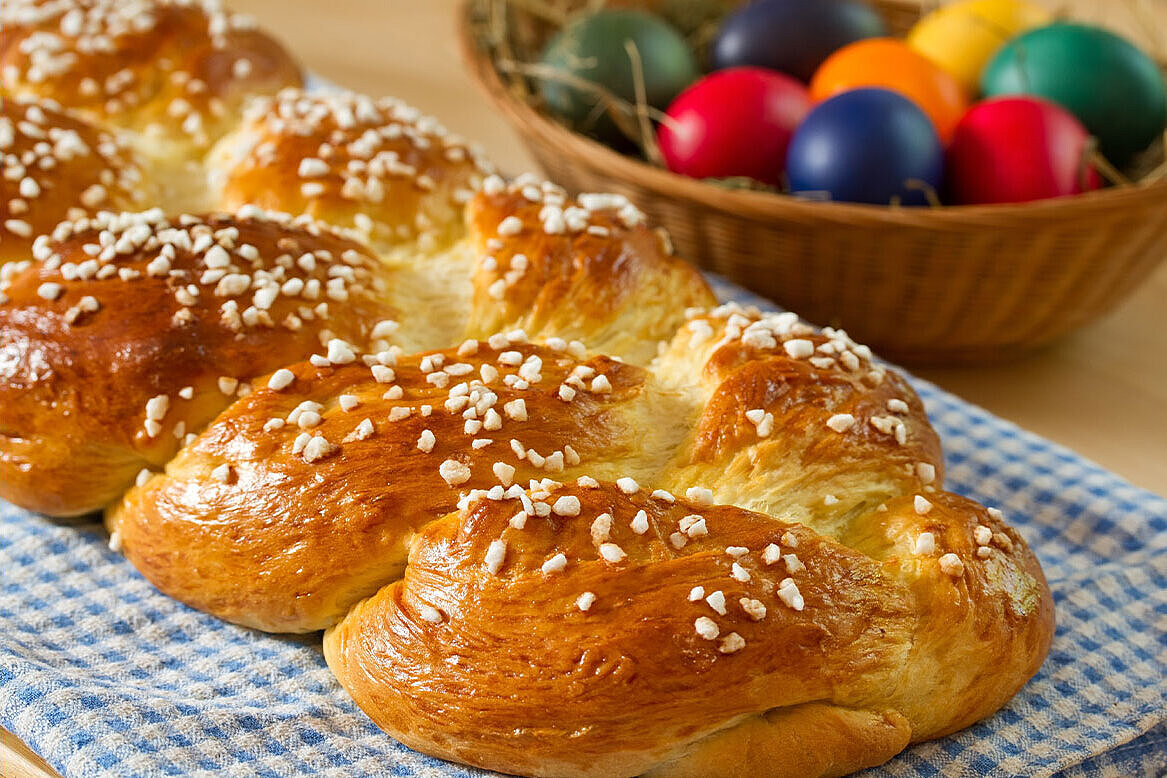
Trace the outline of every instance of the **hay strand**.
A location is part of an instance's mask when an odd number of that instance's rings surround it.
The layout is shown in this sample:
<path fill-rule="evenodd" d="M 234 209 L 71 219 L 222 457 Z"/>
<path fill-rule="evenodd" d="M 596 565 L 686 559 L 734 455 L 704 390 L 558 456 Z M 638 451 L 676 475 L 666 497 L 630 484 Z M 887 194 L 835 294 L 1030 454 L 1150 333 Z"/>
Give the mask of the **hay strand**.
<path fill-rule="evenodd" d="M 500 73 L 516 73 L 535 80 L 556 82 L 596 97 L 598 102 L 597 107 L 607 112 L 623 134 L 643 148 L 641 128 L 633 122 L 633 118 L 642 110 L 648 120 L 661 121 L 668 119 L 662 112 L 646 104 L 639 110 L 637 104 L 628 102 L 605 87 L 595 82 L 541 63 L 531 63 L 499 60 L 494 64 Z"/>
<path fill-rule="evenodd" d="M 663 166 L 663 158 L 657 145 L 649 114 L 650 107 L 647 102 L 647 96 L 642 61 L 637 45 L 629 39 L 624 42 L 626 52 L 629 57 L 632 70 L 635 99 L 635 115 L 638 121 L 639 139 L 640 145 L 645 156 L 650 162 L 659 166 Z"/>

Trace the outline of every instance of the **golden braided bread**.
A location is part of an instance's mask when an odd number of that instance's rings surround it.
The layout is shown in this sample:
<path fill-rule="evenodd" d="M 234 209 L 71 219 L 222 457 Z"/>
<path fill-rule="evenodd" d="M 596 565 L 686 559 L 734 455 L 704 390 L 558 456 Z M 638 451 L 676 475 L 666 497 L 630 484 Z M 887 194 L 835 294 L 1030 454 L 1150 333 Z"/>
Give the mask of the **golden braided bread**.
<path fill-rule="evenodd" d="M 585 353 L 580 343 L 528 344 L 523 332 L 373 364 L 298 365 L 290 385 L 258 389 L 223 414 L 162 474 L 134 489 L 110 515 L 109 527 L 137 567 L 165 592 L 229 620 L 272 631 L 309 631 L 341 621 L 326 639 L 327 658 L 339 678 L 376 721 L 409 746 L 473 764 L 527 774 L 709 774 L 735 748 L 749 754 L 741 775 L 782 756 L 782 775 L 831 774 L 882 762 L 909 743 L 961 728 L 998 708 L 1036 671 L 1049 647 L 1053 612 L 1039 566 L 1020 538 L 988 510 L 935 488 L 941 465 L 937 441 L 913 392 L 841 333 L 816 334 L 789 315 L 767 316 L 726 308 L 692 319 L 648 370 Z"/>
<path fill-rule="evenodd" d="M 301 84 L 299 68 L 278 43 L 257 29 L 248 17 L 227 12 L 214 0 L 5 0 L 0 7 L 0 89 L 11 95 L 27 95 L 54 100 L 108 125 L 131 129 L 162 154 L 197 154 L 233 124 L 246 96 Z"/>
<path fill-rule="evenodd" d="M 365 711 L 396 739 L 428 753 L 497 770 L 534 775 L 839 775 L 886 761 L 907 745 L 964 727 L 998 709 L 1037 670 L 1048 648 L 1054 614 L 1039 566 L 1019 538 L 980 507 L 947 492 L 931 496 L 924 516 L 907 495 L 854 518 L 846 544 L 800 524 L 732 507 L 589 481 L 540 493 L 553 512 L 515 525 L 520 500 L 481 500 L 424 528 L 412 541 L 405 577 L 360 603 L 324 638 L 329 666 Z M 935 537 L 936 552 L 919 553 L 915 547 L 925 532 Z M 945 566 L 941 553 L 965 560 L 959 572 Z M 976 545 L 980 531 L 994 535 L 989 545 Z M 690 527 L 683 546 L 671 538 Z"/>
<path fill-rule="evenodd" d="M 622 196 L 568 193 L 527 175 L 507 184 L 474 147 L 400 101 L 296 90 L 298 67 L 270 38 L 209 0 L 5 0 L 0 12 L 0 497 L 62 517 L 104 508 L 111 541 L 162 592 L 229 621 L 277 633 L 325 630 L 325 656 L 342 685 L 383 729 L 415 749 L 480 767 L 534 775 L 837 775 L 885 761 L 909 744 L 965 727 L 1003 706 L 1042 664 L 1053 632 L 1052 600 L 1033 554 L 996 512 L 944 491 L 941 446 L 911 386 L 840 331 L 813 329 L 794 316 L 716 305 L 708 286 Z"/>
<path fill-rule="evenodd" d="M 144 172 L 142 161 L 120 138 L 47 101 L 0 97 L 0 254 L 0 265 L 28 258 L 34 237 L 51 232 L 58 224 L 99 210 L 130 211 L 156 203 L 158 194 Z"/>

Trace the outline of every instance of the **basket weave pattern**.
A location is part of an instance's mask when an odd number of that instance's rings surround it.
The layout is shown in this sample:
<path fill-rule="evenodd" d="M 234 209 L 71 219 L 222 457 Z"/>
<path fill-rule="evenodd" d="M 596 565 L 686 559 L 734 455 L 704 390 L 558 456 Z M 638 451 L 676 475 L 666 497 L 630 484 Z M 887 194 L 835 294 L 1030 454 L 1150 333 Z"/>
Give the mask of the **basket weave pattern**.
<path fill-rule="evenodd" d="M 921 209 L 810 202 L 764 192 L 729 190 L 677 175 L 617 153 L 543 116 L 514 92 L 498 74 L 487 51 L 480 23 L 484 0 L 468 0 L 461 18 L 462 46 L 473 74 L 500 111 L 516 129 L 548 176 L 571 191 L 611 191 L 626 195 L 668 232 L 679 254 L 773 300 L 817 323 L 843 327 L 890 358 L 909 363 L 974 363 L 1009 358 L 1046 343 L 1109 312 L 1167 257 L 1167 181 L 1114 188 L 1070 198 L 1017 205 L 969 206 Z M 880 3 L 892 29 L 905 29 L 920 10 L 908 2 Z"/>

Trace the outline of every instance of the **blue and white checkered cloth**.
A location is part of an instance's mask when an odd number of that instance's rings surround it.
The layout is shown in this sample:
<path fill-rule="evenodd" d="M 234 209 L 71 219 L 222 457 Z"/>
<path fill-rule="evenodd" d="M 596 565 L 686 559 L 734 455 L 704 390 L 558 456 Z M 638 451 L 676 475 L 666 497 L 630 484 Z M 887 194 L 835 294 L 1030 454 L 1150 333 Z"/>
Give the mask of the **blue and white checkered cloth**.
<path fill-rule="evenodd" d="M 381 733 L 353 704 L 325 667 L 318 637 L 274 637 L 227 624 L 159 595 L 120 555 L 110 551 L 100 525 L 60 523 L 0 503 L 0 721 L 66 776 L 228 775 L 233 776 L 477 776 L 485 773 L 418 755 Z M 916 746 L 866 776 L 1167 776 L 1167 500 L 1140 490 L 1073 454 L 976 408 L 924 381 L 915 382 L 946 447 L 949 488 L 1003 509 L 1039 555 L 1056 600 L 1059 625 L 1050 655 L 1038 675 L 999 714 L 952 737 Z M 722 286 L 723 298 L 748 299 L 739 289 Z"/>

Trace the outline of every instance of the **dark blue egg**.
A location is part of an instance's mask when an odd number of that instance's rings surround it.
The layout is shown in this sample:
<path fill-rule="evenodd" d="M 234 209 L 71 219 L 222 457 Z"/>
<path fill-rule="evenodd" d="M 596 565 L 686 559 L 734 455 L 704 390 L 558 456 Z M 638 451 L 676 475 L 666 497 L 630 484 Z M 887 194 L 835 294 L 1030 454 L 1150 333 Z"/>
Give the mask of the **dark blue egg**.
<path fill-rule="evenodd" d="M 808 83 L 818 67 L 833 51 L 860 39 L 885 36 L 887 31 L 882 19 L 872 8 L 855 0 L 758 0 L 729 15 L 723 22 L 712 45 L 710 54 L 713 70 L 747 65 L 762 67 L 786 73 Z"/>
<path fill-rule="evenodd" d="M 890 90 L 870 88 L 845 92 L 823 102 L 813 109 L 796 132 L 788 148 L 787 173 L 791 191 L 796 194 L 833 200 L 887 205 L 897 198 L 903 205 L 925 205 L 928 201 L 920 182 L 939 192 L 943 174 L 943 148 L 933 124 L 918 106 L 906 98 Z"/>

